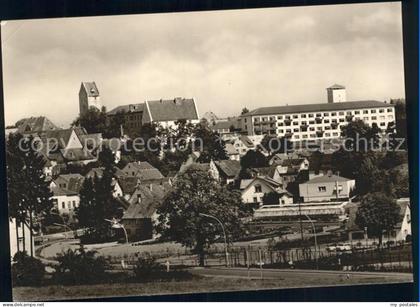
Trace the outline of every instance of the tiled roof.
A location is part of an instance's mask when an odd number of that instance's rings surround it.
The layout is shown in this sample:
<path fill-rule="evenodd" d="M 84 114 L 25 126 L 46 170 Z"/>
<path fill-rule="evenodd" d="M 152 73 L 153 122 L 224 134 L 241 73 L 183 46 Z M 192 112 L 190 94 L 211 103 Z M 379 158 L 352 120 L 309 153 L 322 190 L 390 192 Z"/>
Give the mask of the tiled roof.
<path fill-rule="evenodd" d="M 137 104 L 132 104 L 122 105 L 115 108 L 108 112 L 106 113 L 109 115 L 115 115 L 118 113 L 126 113 L 143 112 L 144 110 L 144 103 L 139 103 Z"/>
<path fill-rule="evenodd" d="M 306 160 L 302 158 L 295 159 L 293 158 L 291 159 L 286 159 L 281 162 L 281 165 L 284 166 L 289 166 L 294 167 L 299 166 Z"/>
<path fill-rule="evenodd" d="M 198 119 L 199 117 L 197 113 L 196 105 L 194 99 L 176 98 L 171 100 L 166 100 L 146 101 L 146 106 L 145 107 L 147 111 L 151 116 L 151 121 L 165 121 L 188 120 Z"/>
<path fill-rule="evenodd" d="M 61 188 L 55 187 L 56 188 L 52 188 L 51 190 L 54 196 L 67 196 L 78 195 L 78 193 L 74 191 L 72 191 L 68 189 Z"/>
<path fill-rule="evenodd" d="M 341 85 L 337 84 L 333 84 L 332 86 L 328 87 L 328 89 L 345 89 L 345 87 Z"/>
<path fill-rule="evenodd" d="M 334 175 L 326 175 L 322 176 L 316 177 L 304 183 L 304 184 L 321 183 L 338 182 L 343 182 L 352 180 L 340 176 Z"/>
<path fill-rule="evenodd" d="M 85 89 L 88 96 L 89 97 L 95 97 L 99 96 L 99 92 L 98 90 L 95 82 L 82 82 L 82 85 Z"/>
<path fill-rule="evenodd" d="M 226 153 L 229 155 L 235 155 L 239 154 L 237 150 L 236 149 L 233 144 L 229 143 L 226 143 L 225 146 Z"/>
<path fill-rule="evenodd" d="M 244 135 L 242 135 L 238 138 L 241 140 L 243 144 L 249 148 L 253 148 L 254 146 L 254 144 L 251 139 L 248 139 L 250 138 Z"/>
<path fill-rule="evenodd" d="M 96 168 L 92 168 L 86 175 L 87 178 L 91 178 L 95 177 L 99 178 L 103 176 L 104 167 L 96 167 Z M 127 175 L 117 167 L 114 168 L 114 174 L 116 178 L 121 177 Z"/>
<path fill-rule="evenodd" d="M 311 112 L 336 111 L 342 110 L 357 109 L 371 108 L 386 107 L 394 107 L 393 105 L 382 102 L 370 100 L 365 101 L 354 101 L 346 102 L 330 103 L 312 104 L 290 105 L 282 106 L 264 107 L 256 109 L 248 113 L 241 115 L 241 117 L 280 114 L 300 113 Z"/>
<path fill-rule="evenodd" d="M 223 174 L 228 177 L 236 177 L 239 173 L 241 169 L 241 166 L 239 161 L 231 160 L 222 160 L 218 161 L 215 161 L 215 163 L 219 171 Z"/>
<path fill-rule="evenodd" d="M 280 185 L 281 184 L 269 178 L 260 176 L 258 176 L 252 179 L 245 179 L 241 180 L 240 187 L 241 190 L 245 189 L 254 182 L 257 181 L 263 181 L 268 184 L 268 185 L 274 189 L 278 189 Z"/>
<path fill-rule="evenodd" d="M 132 195 L 134 192 L 138 183 L 138 178 L 125 176 L 126 177 L 120 177 L 118 178 L 118 182 L 124 194 Z"/>
<path fill-rule="evenodd" d="M 87 145 L 87 148 L 92 149 L 96 148 L 100 146 L 102 141 L 102 133 L 98 133 L 86 134 L 78 133 L 76 132 L 83 146 Z"/>
<path fill-rule="evenodd" d="M 159 180 L 164 178 L 164 177 L 158 169 L 152 166 L 152 165 L 145 161 L 139 162 L 141 161 L 137 162 L 133 162 L 129 163 L 124 167 L 122 171 L 127 175 L 130 176 L 134 176 L 138 178 L 143 181 L 152 180 Z"/>
<path fill-rule="evenodd" d="M 146 185 L 139 185 L 136 189 L 131 200 L 131 204 L 123 215 L 122 219 L 133 219 L 150 218 L 156 210 L 160 204 L 165 195 L 166 189 L 165 185 L 153 184 L 148 184 Z M 138 196 L 140 193 L 141 197 L 140 203 L 138 200 Z"/>
<path fill-rule="evenodd" d="M 211 127 L 213 129 L 211 130 L 226 129 L 230 129 L 231 126 L 233 126 L 235 127 L 234 123 L 231 121 L 219 121 L 218 123 L 217 121 L 215 125 Z"/>
<path fill-rule="evenodd" d="M 22 133 L 34 132 L 38 132 L 58 129 L 58 127 L 53 124 L 49 119 L 43 116 L 38 116 L 40 117 L 35 117 L 25 118 L 18 121 L 15 125 L 17 128 L 17 132 Z"/>
<path fill-rule="evenodd" d="M 68 161 L 77 161 L 90 160 L 94 159 L 93 155 L 87 150 L 85 150 L 81 148 L 73 148 L 69 149 L 64 149 L 60 150 L 64 158 Z"/>

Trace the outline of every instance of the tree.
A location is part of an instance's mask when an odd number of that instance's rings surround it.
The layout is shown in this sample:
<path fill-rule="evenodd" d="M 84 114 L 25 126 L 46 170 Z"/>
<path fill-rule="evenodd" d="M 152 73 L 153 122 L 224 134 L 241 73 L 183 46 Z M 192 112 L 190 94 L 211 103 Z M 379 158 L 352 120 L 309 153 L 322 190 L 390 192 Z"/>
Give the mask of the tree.
<path fill-rule="evenodd" d="M 368 234 L 370 234 L 379 239 L 379 245 L 382 245 L 382 233 L 391 231 L 398 222 L 399 218 L 399 207 L 394 199 L 381 193 L 371 193 L 364 196 L 358 209 L 356 215 L 355 223 L 361 228 L 367 227 Z"/>
<path fill-rule="evenodd" d="M 205 249 L 215 242 L 223 240 L 222 230 L 217 222 L 199 214 L 207 214 L 217 218 L 223 223 L 229 242 L 242 235 L 242 219 L 251 215 L 241 201 L 241 195 L 239 191 L 233 191 L 224 186 L 220 186 L 206 171 L 194 170 L 188 170 L 175 181 L 172 191 L 166 196 L 161 206 L 158 208 L 159 222 L 157 229 L 160 234 L 165 238 L 178 242 L 187 247 L 191 248 L 199 255 L 200 265 L 204 265 L 204 261 Z"/>
<path fill-rule="evenodd" d="M 106 138 L 117 138 L 122 136 L 121 129 L 121 127 L 126 127 L 125 115 L 125 111 L 120 111 L 115 114 L 116 115 L 108 116 L 108 125 L 107 125 L 103 136 Z M 126 133 L 130 134 L 129 131 Z M 125 133 L 125 131 L 122 132 Z"/>
<path fill-rule="evenodd" d="M 261 146 L 269 152 L 270 154 L 285 153 L 289 152 L 292 149 L 293 145 L 289 138 L 283 137 L 279 138 L 267 135 L 265 135 L 261 142 Z"/>
<path fill-rule="evenodd" d="M 268 192 L 270 193 L 265 193 L 263 197 L 263 204 L 266 205 L 270 205 L 279 204 L 280 195 L 278 193 L 274 192 Z"/>
<path fill-rule="evenodd" d="M 86 113 L 80 116 L 73 121 L 71 125 L 73 127 L 82 127 L 86 129 L 87 133 L 101 133 L 106 134 L 107 129 L 106 125 L 107 119 L 106 111 L 104 108 L 100 111 L 95 108 L 90 108 Z"/>
<path fill-rule="evenodd" d="M 395 135 L 396 137 L 404 139 L 403 145 L 402 148 L 406 148 L 407 133 L 407 129 L 406 108 L 406 104 L 405 99 L 391 99 L 390 103 L 394 105 L 395 109 L 395 119 L 396 117 L 395 128 L 396 132 Z"/>
<path fill-rule="evenodd" d="M 249 113 L 249 110 L 245 107 L 244 107 L 241 112 L 241 115 L 248 113 Z"/>
<path fill-rule="evenodd" d="M 101 177 L 87 178 L 84 182 L 80 191 L 80 203 L 78 208 L 76 208 L 76 215 L 80 226 L 88 228 L 87 238 L 93 241 L 101 242 L 107 240 L 109 229 L 109 223 L 106 219 L 118 218 L 121 217 L 121 212 L 119 209 L 119 205 L 113 194 L 114 190 L 113 183 L 113 177 L 115 169 L 114 156 L 110 156 L 108 151 L 103 150 L 102 161 L 104 168 L 103 173 Z"/>
<path fill-rule="evenodd" d="M 362 121 L 362 120 L 350 121 L 346 126 L 341 128 L 341 136 L 345 139 L 343 144 L 348 151 L 366 152 L 378 147 L 379 143 L 379 134 L 381 131 L 375 124 L 371 127 Z"/>
<path fill-rule="evenodd" d="M 241 168 L 244 169 L 254 168 L 267 167 L 268 165 L 266 157 L 259 151 L 257 150 L 250 150 L 240 159 Z"/>
<path fill-rule="evenodd" d="M 52 194 L 45 176 L 43 169 L 46 162 L 44 158 L 37 150 L 37 141 L 32 137 L 24 137 L 19 134 L 14 134 L 9 137 L 7 145 L 7 177 L 9 196 L 10 216 L 16 219 L 16 224 L 26 223 L 29 219 L 30 238 L 31 242 L 33 241 L 34 221 L 48 214 L 53 206 L 51 198 Z M 30 256 L 33 256 L 32 243 L 31 245 Z"/>
<path fill-rule="evenodd" d="M 227 160 L 228 158 L 227 154 L 225 150 L 225 143 L 222 139 L 218 133 L 211 131 L 208 127 L 204 127 L 198 124 L 195 128 L 193 133 L 194 141 L 192 145 L 193 146 L 192 150 L 198 150 L 201 152 L 200 156 L 197 161 L 201 163 L 207 163 L 213 160 Z"/>

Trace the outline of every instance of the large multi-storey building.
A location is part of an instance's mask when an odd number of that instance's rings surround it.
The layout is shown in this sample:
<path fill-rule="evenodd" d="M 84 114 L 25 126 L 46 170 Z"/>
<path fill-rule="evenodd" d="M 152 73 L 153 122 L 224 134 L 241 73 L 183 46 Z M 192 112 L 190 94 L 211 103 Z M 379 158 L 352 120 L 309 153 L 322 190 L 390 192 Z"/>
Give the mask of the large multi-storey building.
<path fill-rule="evenodd" d="M 291 141 L 299 141 L 323 139 L 331 139 L 340 137 L 341 127 L 347 125 L 349 121 L 356 120 L 361 120 L 371 126 L 375 123 L 384 133 L 387 128 L 388 124 L 395 121 L 395 111 L 393 105 L 382 102 L 369 100 L 363 101 L 357 101 L 341 102 L 345 95 L 344 87 L 340 86 L 334 86 L 327 89 L 329 98 L 328 103 L 266 107 L 256 109 L 248 113 L 241 115 L 241 122 L 242 130 L 249 135 L 263 135 L 267 134 L 279 137 L 289 137 Z M 336 95 L 335 91 L 341 92 Z"/>

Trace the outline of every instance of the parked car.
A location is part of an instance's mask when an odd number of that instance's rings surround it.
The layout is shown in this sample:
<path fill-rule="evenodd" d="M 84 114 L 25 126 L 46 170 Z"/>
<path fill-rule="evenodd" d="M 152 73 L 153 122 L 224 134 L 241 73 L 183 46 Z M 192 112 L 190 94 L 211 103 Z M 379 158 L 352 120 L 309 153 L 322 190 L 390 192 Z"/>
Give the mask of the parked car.
<path fill-rule="evenodd" d="M 342 251 L 340 252 L 350 251 L 352 250 L 351 245 L 348 243 L 340 243 L 336 245 L 336 251 Z"/>
<path fill-rule="evenodd" d="M 332 252 L 336 251 L 337 247 L 335 244 L 330 244 L 332 245 L 328 245 L 326 248 L 326 249 L 328 252 Z"/>

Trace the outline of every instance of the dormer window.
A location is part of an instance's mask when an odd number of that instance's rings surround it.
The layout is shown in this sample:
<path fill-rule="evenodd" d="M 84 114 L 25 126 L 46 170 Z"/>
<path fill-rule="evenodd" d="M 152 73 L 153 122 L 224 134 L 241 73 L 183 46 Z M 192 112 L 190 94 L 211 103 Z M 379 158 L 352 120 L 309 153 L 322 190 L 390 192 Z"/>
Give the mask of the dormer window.
<path fill-rule="evenodd" d="M 255 193 L 261 193 L 262 192 L 262 188 L 261 185 L 257 184 L 259 185 L 255 185 Z"/>

